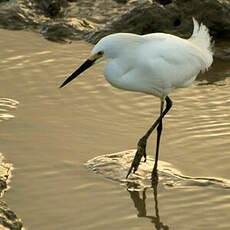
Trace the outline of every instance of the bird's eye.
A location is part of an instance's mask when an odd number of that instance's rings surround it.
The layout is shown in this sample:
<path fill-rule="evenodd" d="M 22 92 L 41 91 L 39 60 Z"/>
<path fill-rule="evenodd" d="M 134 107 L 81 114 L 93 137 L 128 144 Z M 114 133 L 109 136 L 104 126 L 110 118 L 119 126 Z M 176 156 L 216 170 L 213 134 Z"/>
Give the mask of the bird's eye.
<path fill-rule="evenodd" d="M 103 51 L 100 51 L 96 54 L 101 55 L 105 54 L 104 53 Z"/>

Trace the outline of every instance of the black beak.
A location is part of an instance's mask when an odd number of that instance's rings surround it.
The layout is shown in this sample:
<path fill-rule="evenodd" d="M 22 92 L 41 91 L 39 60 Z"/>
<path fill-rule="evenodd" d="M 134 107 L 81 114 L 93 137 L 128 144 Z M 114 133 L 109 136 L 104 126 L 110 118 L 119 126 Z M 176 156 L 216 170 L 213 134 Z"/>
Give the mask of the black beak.
<path fill-rule="evenodd" d="M 87 59 L 78 69 L 74 72 L 64 81 L 60 87 L 61 88 L 71 81 L 79 75 L 84 71 L 94 64 L 94 63 L 96 59 L 94 60 Z"/>

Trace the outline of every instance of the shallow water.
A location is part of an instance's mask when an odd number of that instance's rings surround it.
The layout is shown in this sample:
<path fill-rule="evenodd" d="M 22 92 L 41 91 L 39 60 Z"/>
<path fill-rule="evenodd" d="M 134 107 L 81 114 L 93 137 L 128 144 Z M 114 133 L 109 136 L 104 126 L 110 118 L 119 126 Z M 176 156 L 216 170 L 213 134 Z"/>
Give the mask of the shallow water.
<path fill-rule="evenodd" d="M 63 45 L 49 42 L 43 39 L 37 34 L 26 32 L 0 30 L 1 39 L 0 43 L 1 53 L 0 102 L 4 104 L 0 106 L 1 131 L 0 136 L 0 150 L 14 167 L 11 188 L 5 195 L 5 200 L 23 221 L 26 229 L 38 230 L 81 229 L 81 230 L 96 229 L 192 229 L 226 230 L 230 228 L 230 190 L 213 186 L 185 186 L 181 187 L 165 186 L 160 180 L 157 188 L 140 191 L 129 191 L 118 183 L 92 172 L 84 165 L 88 160 L 101 155 L 135 148 L 138 140 L 159 113 L 159 99 L 146 95 L 114 89 L 106 82 L 102 73 L 104 63 L 96 65 L 66 87 L 60 90 L 58 87 L 69 74 L 88 56 L 91 46 L 81 41 Z M 230 101 L 229 97 L 230 73 L 229 61 L 217 59 L 209 73 L 202 75 L 191 87 L 174 92 L 170 95 L 175 105 L 165 119 L 160 152 L 160 160 L 171 164 L 174 169 L 179 171 L 184 175 L 194 178 L 219 178 L 225 180 L 230 180 L 229 168 L 230 162 L 229 146 L 230 128 Z M 148 143 L 148 155 L 153 157 L 155 142 L 155 134 Z M 1 114 L 6 114 L 12 119 L 2 119 Z"/>

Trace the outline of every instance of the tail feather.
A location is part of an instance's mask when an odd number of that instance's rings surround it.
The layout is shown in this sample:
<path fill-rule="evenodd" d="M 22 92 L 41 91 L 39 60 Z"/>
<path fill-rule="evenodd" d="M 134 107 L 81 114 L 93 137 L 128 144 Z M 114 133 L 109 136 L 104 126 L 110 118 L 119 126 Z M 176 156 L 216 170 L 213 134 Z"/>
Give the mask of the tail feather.
<path fill-rule="evenodd" d="M 207 27 L 203 24 L 201 22 L 200 26 L 194 17 L 193 20 L 194 27 L 192 36 L 189 39 L 189 41 L 199 48 L 202 52 L 204 56 L 204 61 L 207 69 L 210 67 L 213 61 L 213 52 L 214 54 L 212 39 L 209 33 L 209 31 Z"/>

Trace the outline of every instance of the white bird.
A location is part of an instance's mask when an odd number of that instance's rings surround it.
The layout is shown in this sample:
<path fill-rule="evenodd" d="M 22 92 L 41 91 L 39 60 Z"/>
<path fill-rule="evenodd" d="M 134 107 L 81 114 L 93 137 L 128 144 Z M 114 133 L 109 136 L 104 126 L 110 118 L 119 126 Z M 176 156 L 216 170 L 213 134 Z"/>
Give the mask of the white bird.
<path fill-rule="evenodd" d="M 160 115 L 144 136 L 140 139 L 137 145 L 137 151 L 127 175 L 127 178 L 132 171 L 135 173 L 143 156 L 146 161 L 146 144 L 148 138 L 157 125 L 157 137 L 155 161 L 154 167 L 152 173 L 152 180 L 157 179 L 157 166 L 159 151 L 159 146 L 162 127 L 162 119 L 171 108 L 172 102 L 168 95 L 173 89 L 188 87 L 195 79 L 199 72 L 203 72 L 209 68 L 213 61 L 213 53 L 210 34 L 206 26 L 202 24 L 199 25 L 197 21 L 193 18 L 194 29 L 192 35 L 189 39 L 185 39 L 172 35 L 164 33 L 155 33 L 144 35 L 139 35 L 128 33 L 117 33 L 109 35 L 101 39 L 95 46 L 92 51 L 90 56 L 72 75 L 68 77 L 60 87 L 62 87 L 72 80 L 85 70 L 94 64 L 102 61 L 108 59 L 104 69 L 104 74 L 107 81 L 113 86 L 121 89 L 140 92 L 153 95 L 157 97 L 161 100 Z M 166 100 L 166 108 L 163 107 Z"/>

